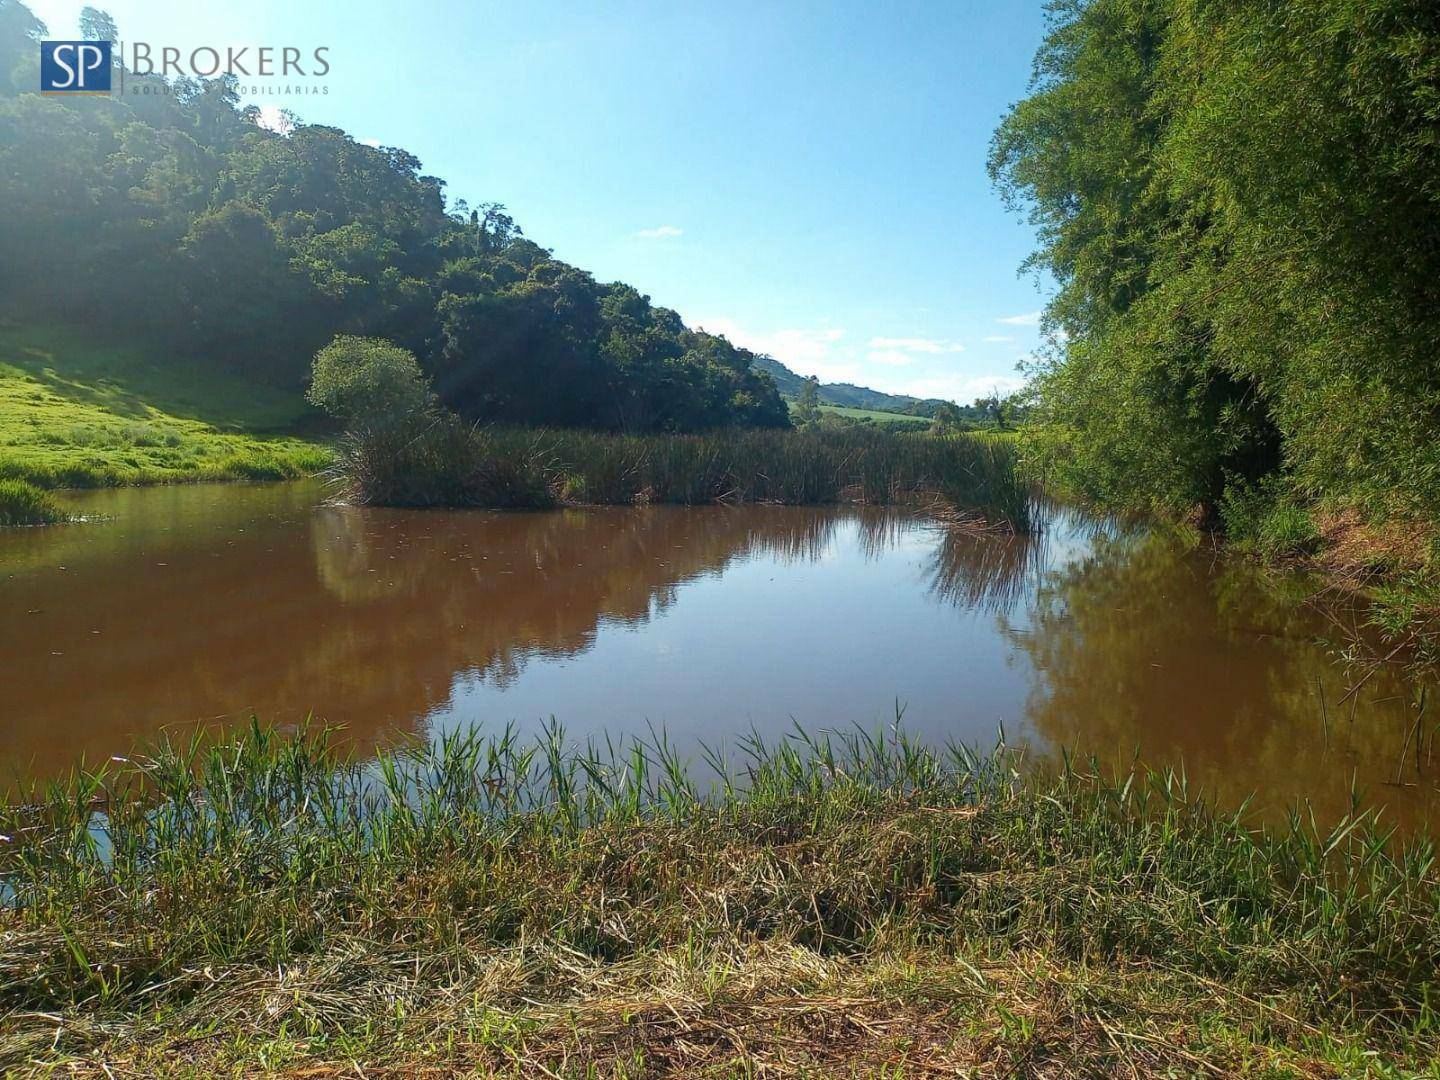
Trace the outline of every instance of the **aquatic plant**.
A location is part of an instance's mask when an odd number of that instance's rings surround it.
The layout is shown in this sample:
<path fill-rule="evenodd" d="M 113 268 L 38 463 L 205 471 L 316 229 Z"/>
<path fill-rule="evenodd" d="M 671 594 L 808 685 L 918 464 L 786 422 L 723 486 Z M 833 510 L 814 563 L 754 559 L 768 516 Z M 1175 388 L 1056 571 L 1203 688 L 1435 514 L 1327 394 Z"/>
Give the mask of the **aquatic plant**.
<path fill-rule="evenodd" d="M 805 504 L 848 502 L 881 505 L 909 502 L 938 507 L 950 520 L 1025 531 L 1031 526 L 1031 493 L 1016 477 L 1013 443 L 965 434 L 939 436 L 860 429 L 749 430 L 730 429 L 697 435 L 624 436 L 576 430 L 469 428 L 450 417 L 428 418 L 399 433 L 392 429 L 354 432 L 343 449 L 335 474 L 352 500 L 379 505 L 538 506 L 556 502 L 606 504 L 674 503 L 691 505 L 717 502 Z"/>
<path fill-rule="evenodd" d="M 350 429 L 339 446 L 337 463 L 327 475 L 342 488 L 348 500 L 359 504 L 402 507 L 471 506 L 518 509 L 548 507 L 557 503 L 550 476 L 531 438 L 529 446 L 519 434 L 501 445 L 488 431 L 471 427 L 451 413 L 431 413 L 408 424 L 381 424 Z"/>
<path fill-rule="evenodd" d="M 66 520 L 67 516 L 53 497 L 47 492 L 23 480 L 0 479 L 0 527 L 51 524 Z"/>

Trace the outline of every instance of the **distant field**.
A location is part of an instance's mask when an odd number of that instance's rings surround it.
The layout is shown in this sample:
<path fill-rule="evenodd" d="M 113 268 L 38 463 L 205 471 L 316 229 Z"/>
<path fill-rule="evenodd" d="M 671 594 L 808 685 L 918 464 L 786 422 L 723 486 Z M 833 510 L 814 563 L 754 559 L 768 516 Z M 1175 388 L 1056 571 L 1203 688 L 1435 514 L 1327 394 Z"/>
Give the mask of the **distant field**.
<path fill-rule="evenodd" d="M 922 426 L 927 426 L 931 423 L 928 418 L 893 412 L 820 404 L 819 408 L 826 413 L 853 419 L 866 419 L 878 422 L 899 422 Z M 796 404 L 794 400 L 787 400 L 793 414 Z"/>
<path fill-rule="evenodd" d="M 299 395 L 251 383 L 241 378 L 132 349 L 103 347 L 64 330 L 0 327 L 0 478 L 21 478 L 46 487 L 81 487 L 212 479 L 269 479 L 300 475 L 324 466 L 331 456 L 323 446 L 284 433 L 295 429 L 311 415 Z"/>
<path fill-rule="evenodd" d="M 914 424 L 918 426 L 927 426 L 931 423 L 928 418 L 893 412 L 855 408 L 822 404 L 820 407 L 822 411 L 842 416 L 858 419 L 868 419 L 876 421 L 896 421 Z"/>

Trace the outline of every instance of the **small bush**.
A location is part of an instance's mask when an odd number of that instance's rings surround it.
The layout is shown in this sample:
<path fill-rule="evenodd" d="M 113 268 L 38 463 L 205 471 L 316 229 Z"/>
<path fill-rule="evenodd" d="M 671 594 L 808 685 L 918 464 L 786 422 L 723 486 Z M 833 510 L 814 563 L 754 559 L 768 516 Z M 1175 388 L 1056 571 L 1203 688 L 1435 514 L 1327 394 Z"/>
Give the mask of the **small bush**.
<path fill-rule="evenodd" d="M 0 527 L 51 524 L 65 521 L 68 517 L 50 494 L 25 481 L 7 479 L 0 481 Z"/>
<path fill-rule="evenodd" d="M 433 410 L 434 398 L 427 379 L 412 354 L 382 339 L 340 335 L 316 354 L 313 364 L 311 385 L 306 395 L 309 401 L 346 423 L 373 427 L 398 423 Z"/>

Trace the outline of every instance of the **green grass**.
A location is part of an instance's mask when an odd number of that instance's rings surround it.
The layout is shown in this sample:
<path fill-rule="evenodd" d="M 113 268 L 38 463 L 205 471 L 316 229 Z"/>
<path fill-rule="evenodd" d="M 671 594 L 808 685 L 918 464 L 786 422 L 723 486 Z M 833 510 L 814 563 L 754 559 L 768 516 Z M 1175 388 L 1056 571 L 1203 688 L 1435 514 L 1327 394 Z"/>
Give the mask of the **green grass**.
<path fill-rule="evenodd" d="M 928 427 L 931 423 L 930 418 L 879 410 L 872 410 L 826 404 L 818 406 L 823 413 L 859 420 L 888 421 L 914 425 L 918 427 Z"/>
<path fill-rule="evenodd" d="M 855 426 L 790 430 L 725 430 L 699 435 L 623 436 L 572 430 L 472 429 L 453 418 L 439 417 L 419 429 L 404 424 L 351 435 L 342 446 L 337 471 L 355 501 L 380 505 L 534 507 L 563 503 L 620 505 L 653 503 L 700 504 L 719 502 L 805 505 L 849 502 L 878 505 L 912 502 L 937 507 L 946 518 L 1026 530 L 1031 524 L 1031 493 L 1016 479 L 1014 446 L 1008 440 L 891 432 Z"/>
<path fill-rule="evenodd" d="M 817 406 L 823 414 L 856 421 L 877 423 L 892 427 L 923 429 L 929 428 L 932 422 L 930 418 L 879 410 L 872 410 L 821 403 Z M 798 403 L 795 398 L 785 398 L 793 420 Z"/>
<path fill-rule="evenodd" d="M 572 745 L 554 731 L 530 743 L 507 731 L 488 739 L 466 732 L 362 766 L 339 758 L 322 735 L 280 740 L 257 729 L 221 746 L 166 746 L 20 799 L 0 811 L 0 871 L 9 901 L 0 916 L 0 1069 L 210 1075 L 225 1072 L 560 1075 L 1413 1075 L 1440 1060 L 1436 975 L 1440 959 L 1440 887 L 1431 843 L 1390 844 L 1358 816 L 1328 828 L 1298 814 L 1287 829 L 1260 833 L 1205 804 L 1173 772 L 1106 779 L 1091 767 L 1036 774 L 1002 746 L 992 755 L 918 744 L 898 732 L 759 740 L 684 763 L 660 735 L 612 746 Z"/>
<path fill-rule="evenodd" d="M 280 479 L 316 471 L 331 460 L 330 452 L 315 442 L 285 434 L 311 418 L 301 397 L 193 363 L 158 357 L 137 349 L 109 348 L 64 330 L 0 328 L 0 479 L 19 479 L 43 488 L 88 487 L 197 480 Z"/>
<path fill-rule="evenodd" d="M 0 480 L 0 527 L 54 524 L 66 520 L 66 515 L 50 494 L 23 480 Z"/>

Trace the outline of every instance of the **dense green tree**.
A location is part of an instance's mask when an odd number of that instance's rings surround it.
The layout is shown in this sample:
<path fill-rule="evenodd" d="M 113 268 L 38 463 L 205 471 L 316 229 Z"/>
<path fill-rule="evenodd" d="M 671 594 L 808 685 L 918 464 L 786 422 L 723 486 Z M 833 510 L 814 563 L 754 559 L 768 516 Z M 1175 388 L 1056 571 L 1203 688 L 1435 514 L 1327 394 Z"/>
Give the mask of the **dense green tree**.
<path fill-rule="evenodd" d="M 79 22 L 80 35 L 82 39 L 93 41 L 117 41 L 118 32 L 114 19 L 107 13 L 90 6 L 84 6 L 81 11 Z"/>
<path fill-rule="evenodd" d="M 292 272 L 273 223 L 258 209 L 243 203 L 231 202 L 196 217 L 181 242 L 179 252 L 182 292 L 190 321 L 188 337 L 222 362 L 260 376 L 283 376 L 287 348 L 295 328 L 288 316 L 303 313 L 297 299 L 305 295 L 303 278 Z"/>
<path fill-rule="evenodd" d="M 998 429 L 1005 430 L 1009 428 L 1015 409 L 1014 401 L 1010 395 L 1003 394 L 997 389 L 990 394 L 974 401 L 973 409 Z"/>
<path fill-rule="evenodd" d="M 28 8 L 17 0 L 0 0 L 0 96 L 19 93 L 22 88 L 28 88 L 38 84 L 38 51 L 35 44 L 48 32 L 45 24 L 34 16 Z"/>
<path fill-rule="evenodd" d="M 1440 125 L 1440 4 L 1419 0 L 1059 0 L 1036 63 L 1032 94 L 1010 111 L 995 137 L 990 167 L 1005 194 L 1029 211 L 1041 244 L 1030 265 L 1054 275 L 1059 287 L 1045 315 L 1055 343 L 1037 370 L 1035 408 L 1025 436 L 1026 460 L 1047 479 L 1091 497 L 1122 506 L 1215 507 L 1229 490 L 1265 489 L 1285 498 L 1358 506 L 1376 515 L 1440 516 Z"/>

